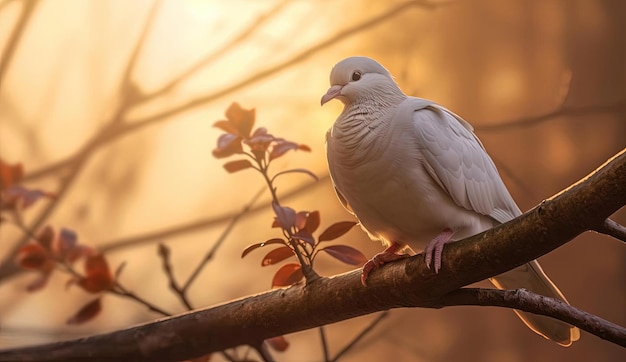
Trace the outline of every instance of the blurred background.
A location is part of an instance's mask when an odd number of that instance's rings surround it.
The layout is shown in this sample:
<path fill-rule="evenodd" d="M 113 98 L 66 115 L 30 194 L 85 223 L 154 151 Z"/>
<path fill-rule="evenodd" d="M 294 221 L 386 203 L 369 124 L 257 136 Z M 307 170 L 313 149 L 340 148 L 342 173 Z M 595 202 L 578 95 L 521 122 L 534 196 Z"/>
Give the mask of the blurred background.
<path fill-rule="evenodd" d="M 113 267 L 126 262 L 120 281 L 132 291 L 176 314 L 185 310 L 169 289 L 157 252 L 158 241 L 172 248 L 172 265 L 178 278 L 185 280 L 226 227 L 264 185 L 260 176 L 249 170 L 229 175 L 211 154 L 221 131 L 211 126 L 234 100 L 246 108 L 256 108 L 257 126 L 266 126 L 272 134 L 311 146 L 312 152 L 290 153 L 275 162 L 273 171 L 302 166 L 316 173 L 320 182 L 295 173 L 278 181 L 278 192 L 284 203 L 298 210 L 321 210 L 321 228 L 352 217 L 337 202 L 327 176 L 323 136 L 341 110 L 339 101 L 319 107 L 333 64 L 350 55 L 367 55 L 386 65 L 406 94 L 432 99 L 472 122 L 521 209 L 525 211 L 588 174 L 626 146 L 626 3 L 620 0 L 472 1 L 369 1 L 349 0 L 249 1 L 0 0 L 0 157 L 10 163 L 22 162 L 26 170 L 25 185 L 58 193 L 56 201 L 42 201 L 25 213 L 26 223 L 72 228 L 83 242 L 103 249 Z M 562 348 L 530 332 L 510 310 L 482 307 L 458 307 L 441 309 L 396 309 L 341 360 L 449 361 L 524 361 L 528 360 L 613 361 L 626 359 L 625 350 L 585 332 L 571 348 Z M 138 304 L 108 294 L 103 300 L 103 313 L 81 327 L 66 326 L 64 322 L 92 297 L 76 287 L 65 289 L 68 276 L 57 272 L 44 290 L 29 294 L 24 289 L 37 276 L 16 270 L 12 254 L 22 234 L 6 223 L 0 230 L 0 348 L 53 341 L 119 329 L 161 317 Z M 574 306 L 624 326 L 626 322 L 626 250 L 622 242 L 588 232 L 540 259 L 543 267 Z M 271 227 L 272 213 L 267 190 L 251 210 L 243 216 L 191 288 L 189 297 L 197 308 L 268 290 L 278 266 L 259 267 L 266 250 L 255 251 L 241 260 L 241 251 L 249 244 L 281 235 Z M 323 355 L 317 330 L 288 335 L 289 350 L 274 356 L 281 361 L 320 361 Z M 332 356 L 376 317 L 366 316 L 326 327 Z M 338 241 L 357 247 L 370 257 L 383 248 L 356 228 Z M 322 275 L 334 275 L 351 269 L 335 260 L 321 255 L 315 266 Z M 622 208 L 613 218 L 625 224 L 626 214 Z"/>

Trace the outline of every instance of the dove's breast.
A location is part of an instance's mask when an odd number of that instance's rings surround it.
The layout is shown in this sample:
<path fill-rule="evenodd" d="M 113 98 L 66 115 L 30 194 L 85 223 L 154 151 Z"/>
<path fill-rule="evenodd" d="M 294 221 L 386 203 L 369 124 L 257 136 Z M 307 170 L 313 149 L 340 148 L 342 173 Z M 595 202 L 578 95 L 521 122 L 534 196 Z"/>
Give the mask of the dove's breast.
<path fill-rule="evenodd" d="M 331 177 L 337 190 L 344 198 L 364 229 L 375 239 L 379 239 L 386 244 L 392 241 L 410 245 L 414 248 L 419 249 L 444 229 L 449 228 L 455 231 L 454 240 L 483 231 L 493 225 L 490 219 L 464 209 L 455 204 L 427 172 L 424 167 L 423 158 L 408 129 L 404 130 L 398 125 L 390 126 L 391 115 L 369 122 L 356 116 L 350 122 L 336 123 L 328 134 L 327 143 L 327 155 Z M 352 128 L 339 126 L 351 123 Z"/>

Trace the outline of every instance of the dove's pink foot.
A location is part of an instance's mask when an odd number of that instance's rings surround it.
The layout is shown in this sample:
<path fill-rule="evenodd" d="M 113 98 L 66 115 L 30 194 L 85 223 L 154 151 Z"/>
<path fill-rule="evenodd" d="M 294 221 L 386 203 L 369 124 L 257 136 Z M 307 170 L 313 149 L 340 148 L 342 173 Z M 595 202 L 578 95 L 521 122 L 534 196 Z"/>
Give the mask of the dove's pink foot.
<path fill-rule="evenodd" d="M 410 255 L 401 254 L 397 254 L 404 246 L 396 242 L 392 242 L 392 244 L 383 251 L 377 254 L 371 259 L 365 263 L 362 269 L 361 281 L 364 286 L 366 285 L 366 281 L 370 272 L 375 268 L 379 267 L 387 263 L 408 257 Z"/>
<path fill-rule="evenodd" d="M 430 269 L 432 263 L 437 274 L 441 267 L 441 261 L 442 253 L 444 245 L 450 241 L 452 237 L 453 233 L 452 229 L 446 228 L 438 235 L 430 241 L 424 250 L 425 262 L 427 267 Z"/>

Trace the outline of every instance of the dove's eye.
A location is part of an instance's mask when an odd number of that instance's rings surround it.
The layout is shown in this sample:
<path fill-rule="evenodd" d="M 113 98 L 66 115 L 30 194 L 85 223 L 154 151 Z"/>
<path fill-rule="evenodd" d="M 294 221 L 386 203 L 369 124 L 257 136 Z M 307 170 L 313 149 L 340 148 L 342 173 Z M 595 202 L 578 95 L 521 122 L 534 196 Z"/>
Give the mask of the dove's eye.
<path fill-rule="evenodd" d="M 356 81 L 360 80 L 362 75 L 360 71 L 357 71 L 353 72 L 351 77 L 352 81 Z"/>

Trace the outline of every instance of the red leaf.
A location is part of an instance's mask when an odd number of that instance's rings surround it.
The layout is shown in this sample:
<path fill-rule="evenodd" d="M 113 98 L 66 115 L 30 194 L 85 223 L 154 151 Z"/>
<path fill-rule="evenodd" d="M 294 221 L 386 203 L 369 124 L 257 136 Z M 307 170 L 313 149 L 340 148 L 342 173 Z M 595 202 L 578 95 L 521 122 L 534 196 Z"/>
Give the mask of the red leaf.
<path fill-rule="evenodd" d="M 301 145 L 298 145 L 298 149 L 306 152 L 310 152 L 311 150 L 312 149 L 308 146 L 303 144 L 299 144 Z"/>
<path fill-rule="evenodd" d="M 236 127 L 238 131 L 238 135 L 244 138 L 249 138 L 251 131 L 255 121 L 255 109 L 243 109 L 238 103 L 234 102 L 226 111 L 225 114 L 229 121 Z"/>
<path fill-rule="evenodd" d="M 19 266 L 25 269 L 44 271 L 49 271 L 55 266 L 50 254 L 39 244 L 30 243 L 23 246 L 19 251 L 16 257 L 16 261 Z"/>
<path fill-rule="evenodd" d="M 5 190 L 14 185 L 20 182 L 23 176 L 23 167 L 21 163 L 10 165 L 0 158 L 0 190 Z"/>
<path fill-rule="evenodd" d="M 275 139 L 275 137 L 267 132 L 267 128 L 261 127 L 256 129 L 252 135 L 249 139 L 245 141 L 250 147 L 254 154 L 258 157 L 263 154 L 267 150 L 269 146 Z"/>
<path fill-rule="evenodd" d="M 79 259 L 79 258 L 93 254 L 94 252 L 93 248 L 86 246 L 78 244 L 78 237 L 76 233 L 72 230 L 63 227 L 60 231 L 59 236 L 57 240 L 57 253 L 59 258 L 68 262 L 72 263 Z"/>
<path fill-rule="evenodd" d="M 96 293 L 110 289 L 114 286 L 114 280 L 109 268 L 108 264 L 102 253 L 88 256 L 85 262 L 85 268 L 86 276 L 83 278 L 77 281 L 77 284 L 90 293 Z"/>
<path fill-rule="evenodd" d="M 1 209 L 13 209 L 17 210 L 18 208 L 25 209 L 31 206 L 41 198 L 45 197 L 50 198 L 54 197 L 54 195 L 40 190 L 31 190 L 20 186 L 14 185 L 5 190 L 4 191 L 1 196 L 0 203 Z"/>
<path fill-rule="evenodd" d="M 296 214 L 295 221 L 295 227 L 299 230 L 304 229 L 306 224 L 307 219 L 309 212 L 307 211 L 301 211 Z"/>
<path fill-rule="evenodd" d="M 69 325 L 75 325 L 82 324 L 96 317 L 101 311 L 101 298 L 96 298 L 84 306 L 73 316 L 65 322 Z"/>
<path fill-rule="evenodd" d="M 343 245 L 332 245 L 319 250 L 324 251 L 330 255 L 343 262 L 347 264 L 360 266 L 364 264 L 368 259 L 359 251 L 349 246 Z"/>
<path fill-rule="evenodd" d="M 233 173 L 242 170 L 253 167 L 253 166 L 249 160 L 240 160 L 232 161 L 228 162 L 222 166 L 230 173 Z"/>
<path fill-rule="evenodd" d="M 290 230 L 291 228 L 295 226 L 296 213 L 292 208 L 288 207 L 284 207 L 279 205 L 272 201 L 272 206 L 279 222 L 282 228 L 286 230 Z"/>
<path fill-rule="evenodd" d="M 271 347 L 275 350 L 281 352 L 285 351 L 289 347 L 289 343 L 284 336 L 278 336 L 265 340 L 268 344 Z"/>
<path fill-rule="evenodd" d="M 285 240 L 277 238 L 273 238 L 261 243 L 252 244 L 248 246 L 244 249 L 242 253 L 241 258 L 244 258 L 247 254 L 256 249 L 262 247 L 266 245 L 275 244 L 285 244 Z"/>
<path fill-rule="evenodd" d="M 42 230 L 36 238 L 37 242 L 45 249 L 49 251 L 51 251 L 55 239 L 55 235 L 54 230 L 51 226 L 48 225 Z"/>
<path fill-rule="evenodd" d="M 243 149 L 241 143 L 242 138 L 233 134 L 227 133 L 221 135 L 218 139 L 217 148 L 213 150 L 213 156 L 217 158 L 224 158 L 230 156 L 234 154 L 239 154 L 243 153 Z"/>
<path fill-rule="evenodd" d="M 273 250 L 268 253 L 263 259 L 260 266 L 265 266 L 272 265 L 276 264 L 290 257 L 295 255 L 292 249 L 288 246 L 284 246 Z"/>
<path fill-rule="evenodd" d="M 312 234 L 310 233 L 306 230 L 299 230 L 292 236 L 296 239 L 304 241 L 312 245 L 315 245 L 315 240 Z"/>
<path fill-rule="evenodd" d="M 272 288 L 276 287 L 280 287 L 289 286 L 300 281 L 303 277 L 303 275 L 300 264 L 293 263 L 289 263 L 284 265 L 278 270 L 274 276 L 272 283 Z"/>
<path fill-rule="evenodd" d="M 213 125 L 214 127 L 219 128 L 228 133 L 235 135 L 239 132 L 237 130 L 232 123 L 226 120 L 222 120 L 215 122 Z"/>
<path fill-rule="evenodd" d="M 312 234 L 316 231 L 320 224 L 320 215 L 319 211 L 313 211 L 308 214 L 308 215 L 304 229 L 305 230 Z"/>
<path fill-rule="evenodd" d="M 281 139 L 277 139 L 276 142 L 272 148 L 271 153 L 270 151 L 269 159 L 272 160 L 282 156 L 283 155 L 290 150 L 293 150 L 298 149 L 298 144 L 288 141 Z"/>
<path fill-rule="evenodd" d="M 339 222 L 332 225 L 325 230 L 318 238 L 319 242 L 333 240 L 343 235 L 349 231 L 353 226 L 358 223 L 351 221 L 345 221 L 343 222 Z"/>

